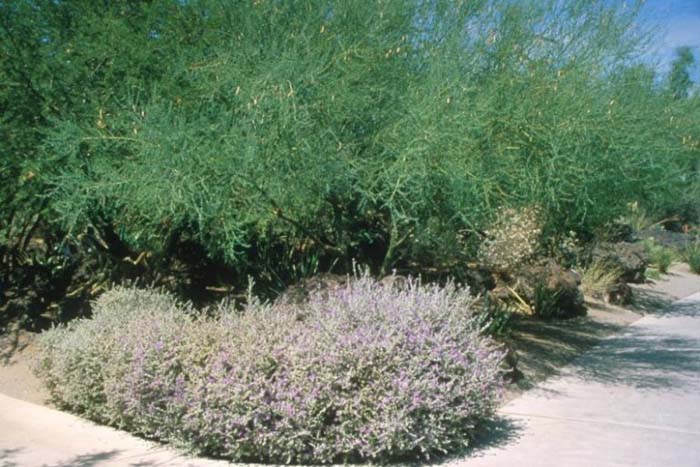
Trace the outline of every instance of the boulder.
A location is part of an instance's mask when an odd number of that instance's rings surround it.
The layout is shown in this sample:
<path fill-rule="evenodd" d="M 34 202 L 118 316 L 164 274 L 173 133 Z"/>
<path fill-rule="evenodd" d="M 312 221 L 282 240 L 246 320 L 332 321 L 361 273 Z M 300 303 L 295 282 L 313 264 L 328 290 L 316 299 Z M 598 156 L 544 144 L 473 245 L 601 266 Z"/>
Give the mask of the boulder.
<path fill-rule="evenodd" d="M 603 237 L 606 241 L 614 243 L 621 242 L 633 242 L 635 239 L 635 230 L 631 225 L 621 222 L 613 222 L 607 226 L 607 227 Z"/>
<path fill-rule="evenodd" d="M 654 241 L 654 243 L 665 247 L 679 249 L 677 250 L 682 250 L 693 243 L 695 239 L 693 235 L 686 233 L 667 230 L 657 226 L 657 227 L 647 229 L 640 232 L 638 236 L 642 239 L 650 239 Z"/>
<path fill-rule="evenodd" d="M 380 285 L 386 288 L 397 290 L 405 290 L 409 285 L 409 280 L 407 277 L 394 274 L 383 277 L 380 281 L 379 280 Z"/>
<path fill-rule="evenodd" d="M 496 280 L 492 272 L 485 267 L 473 266 L 466 269 L 464 276 L 464 280 L 469 287 L 470 290 L 473 295 L 482 295 L 487 292 L 493 290 L 497 285 Z"/>
<path fill-rule="evenodd" d="M 645 270 L 649 262 L 648 256 L 642 244 L 638 243 L 621 242 L 615 243 L 605 242 L 601 242 L 592 250 L 592 262 L 598 261 L 608 265 L 621 271 L 621 278 L 624 282 L 631 283 L 643 283 L 645 280 Z"/>
<path fill-rule="evenodd" d="M 517 292 L 530 306 L 536 315 L 547 318 L 566 318 L 585 315 L 586 311 L 583 294 L 579 288 L 581 278 L 577 273 L 560 265 L 552 259 L 546 259 L 542 261 L 522 267 L 516 276 L 514 288 Z"/>
<path fill-rule="evenodd" d="M 502 368 L 504 371 L 504 376 L 507 381 L 511 383 L 516 383 L 523 378 L 524 374 L 518 369 L 519 356 L 514 346 L 507 342 L 504 345 L 504 349 L 506 353 L 502 364 Z"/>
<path fill-rule="evenodd" d="M 605 296 L 603 297 L 606 303 L 617 305 L 625 305 L 631 303 L 632 299 L 632 290 L 630 286 L 623 281 L 619 281 L 609 287 L 605 292 Z"/>

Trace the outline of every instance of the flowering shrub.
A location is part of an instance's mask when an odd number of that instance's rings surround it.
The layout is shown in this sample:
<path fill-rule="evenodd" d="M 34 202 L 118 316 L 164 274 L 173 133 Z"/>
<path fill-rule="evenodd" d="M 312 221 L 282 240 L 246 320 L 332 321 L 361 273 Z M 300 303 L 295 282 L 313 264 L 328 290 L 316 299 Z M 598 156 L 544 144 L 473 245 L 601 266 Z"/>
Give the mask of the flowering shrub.
<path fill-rule="evenodd" d="M 488 337 L 484 337 L 470 308 L 472 300 L 467 291 L 453 286 L 427 286 L 410 279 L 404 287 L 387 287 L 364 275 L 342 287 L 313 296 L 303 305 L 262 304 L 254 301 L 241 312 L 223 306 L 215 318 L 198 318 L 168 297 L 155 292 L 115 289 L 96 303 L 94 318 L 50 331 L 43 338 L 40 372 L 58 403 L 94 419 L 206 453 L 237 460 L 258 460 L 278 462 L 323 462 L 426 457 L 463 448 L 477 424 L 492 413 L 501 394 L 503 353 Z"/>
<path fill-rule="evenodd" d="M 540 242 L 542 233 L 540 215 L 537 208 L 526 207 L 521 209 L 506 208 L 500 211 L 492 228 L 486 232 L 487 237 L 482 243 L 478 252 L 479 259 L 486 265 L 500 269 L 512 271 L 535 255 Z"/>
<path fill-rule="evenodd" d="M 122 411 L 114 406 L 116 400 L 108 397 L 108 390 L 125 376 L 133 360 L 129 347 L 135 345 L 138 333 L 176 318 L 185 317 L 184 311 L 172 297 L 149 290 L 133 290 L 117 288 L 101 297 L 94 305 L 93 319 L 82 319 L 74 321 L 65 326 L 55 328 L 43 334 L 40 341 L 42 350 L 38 364 L 37 371 L 44 379 L 54 398 L 62 405 L 100 422 L 121 425 Z"/>

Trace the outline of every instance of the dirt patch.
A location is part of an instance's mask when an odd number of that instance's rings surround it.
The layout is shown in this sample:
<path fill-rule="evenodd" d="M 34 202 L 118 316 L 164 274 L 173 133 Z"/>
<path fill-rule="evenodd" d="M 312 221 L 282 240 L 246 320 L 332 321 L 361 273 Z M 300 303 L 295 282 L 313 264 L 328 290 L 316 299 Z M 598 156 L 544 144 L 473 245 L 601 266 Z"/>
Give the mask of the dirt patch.
<path fill-rule="evenodd" d="M 48 405 L 49 393 L 38 378 L 33 373 L 32 368 L 36 361 L 37 353 L 36 338 L 38 334 L 18 329 L 14 329 L 0 336 L 0 393 L 19 399 L 42 405 Z"/>

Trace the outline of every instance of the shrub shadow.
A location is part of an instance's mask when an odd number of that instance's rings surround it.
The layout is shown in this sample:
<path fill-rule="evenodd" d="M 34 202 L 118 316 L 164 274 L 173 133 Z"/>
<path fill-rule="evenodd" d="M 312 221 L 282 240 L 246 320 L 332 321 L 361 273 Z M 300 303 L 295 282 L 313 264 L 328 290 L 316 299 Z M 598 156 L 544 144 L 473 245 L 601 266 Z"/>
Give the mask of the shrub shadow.
<path fill-rule="evenodd" d="M 0 333 L 0 365 L 7 365 L 11 363 L 13 356 L 22 351 L 29 345 L 30 341 L 24 333 L 19 328 L 8 330 L 6 332 Z"/>
<path fill-rule="evenodd" d="M 113 450 L 109 451 L 105 451 L 96 453 L 77 455 L 65 461 L 61 461 L 57 463 L 47 464 L 43 464 L 42 467 L 90 467 L 97 466 L 101 463 L 115 458 L 121 451 L 117 450 Z"/>
<path fill-rule="evenodd" d="M 544 379 L 559 373 L 559 370 L 576 359 L 581 353 L 589 350 L 600 343 L 602 339 L 611 334 L 622 330 L 624 326 L 617 324 L 600 322 L 584 317 L 563 321 L 557 321 L 549 322 L 532 319 L 520 319 L 514 324 L 513 333 L 508 342 L 516 349 L 519 357 L 518 368 L 526 376 L 515 384 L 518 390 L 526 390 L 531 389 Z"/>
<path fill-rule="evenodd" d="M 524 428 L 522 421 L 507 417 L 497 416 L 496 418 L 482 423 L 473 435 L 470 442 L 470 446 L 464 449 L 428 460 L 424 460 L 392 462 L 388 464 L 397 467 L 419 467 L 431 465 L 448 467 L 451 464 L 467 461 L 471 458 L 475 458 L 483 456 L 484 452 L 490 448 L 506 446 L 518 440 L 521 436 L 521 432 Z"/>
<path fill-rule="evenodd" d="M 459 457 L 464 457 L 468 458 L 475 457 L 481 457 L 486 450 L 496 447 L 504 447 L 515 442 L 522 437 L 521 433 L 524 428 L 524 421 L 511 418 L 507 418 L 503 416 L 499 417 L 484 424 L 478 429 L 472 441 L 472 445 L 461 453 Z M 450 456 L 453 458 L 457 456 Z"/>
<path fill-rule="evenodd" d="M 23 448 L 0 448 L 0 467 L 19 467 L 20 464 L 12 460 L 12 457 L 23 451 Z"/>
<path fill-rule="evenodd" d="M 668 306 L 657 310 L 653 315 L 657 317 L 691 317 L 700 318 L 700 302 L 687 300 L 679 300 L 681 301 L 674 302 L 672 306 Z"/>
<path fill-rule="evenodd" d="M 629 306 L 634 310 L 648 314 L 658 314 L 669 308 L 675 300 L 662 292 L 647 289 L 635 288 L 632 302 Z"/>
<path fill-rule="evenodd" d="M 575 373 L 582 378 L 601 383 L 609 383 L 630 386 L 641 389 L 672 389 L 676 391 L 698 391 L 700 384 L 700 339 L 678 334 L 664 335 L 656 334 L 643 328 L 632 328 L 623 335 L 605 341 L 598 347 L 588 353 L 575 364 Z"/>

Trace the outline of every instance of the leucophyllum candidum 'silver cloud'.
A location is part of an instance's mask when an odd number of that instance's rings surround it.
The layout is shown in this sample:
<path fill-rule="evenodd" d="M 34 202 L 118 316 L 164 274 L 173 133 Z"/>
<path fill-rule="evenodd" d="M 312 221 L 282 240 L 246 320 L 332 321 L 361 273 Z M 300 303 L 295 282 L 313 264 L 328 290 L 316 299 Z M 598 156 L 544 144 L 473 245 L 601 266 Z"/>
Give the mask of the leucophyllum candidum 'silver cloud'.
<path fill-rule="evenodd" d="M 480 332 L 468 290 L 453 286 L 423 285 L 412 279 L 400 287 L 384 285 L 363 274 L 346 285 L 313 295 L 302 305 L 249 303 L 242 311 L 222 306 L 214 318 L 200 317 L 168 296 L 152 290 L 114 289 L 95 303 L 93 318 L 75 322 L 44 334 L 39 371 L 59 404 L 95 420 L 202 452 L 237 460 L 259 460 L 279 462 L 320 462 L 414 458 L 463 449 L 478 423 L 492 415 L 502 392 L 502 350 Z"/>

